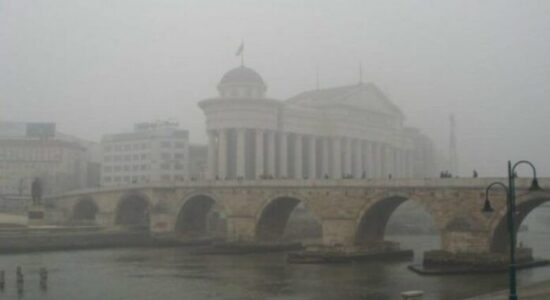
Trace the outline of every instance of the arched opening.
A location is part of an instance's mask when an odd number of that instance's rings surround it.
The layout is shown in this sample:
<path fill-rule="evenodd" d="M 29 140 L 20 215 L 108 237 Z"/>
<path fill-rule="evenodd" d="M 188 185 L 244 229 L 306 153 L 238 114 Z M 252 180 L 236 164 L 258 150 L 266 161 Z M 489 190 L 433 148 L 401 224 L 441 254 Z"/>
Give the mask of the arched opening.
<path fill-rule="evenodd" d="M 79 199 L 73 209 L 73 220 L 76 221 L 91 222 L 95 221 L 95 218 L 98 211 L 97 205 L 91 197 L 85 197 L 80 199 Z"/>
<path fill-rule="evenodd" d="M 355 242 L 357 246 L 371 248 L 396 249 L 403 248 L 417 250 L 414 252 L 419 253 L 439 247 L 440 243 L 440 238 L 433 218 L 423 205 L 415 201 L 409 201 L 406 197 L 395 196 L 383 199 L 374 204 L 364 213 L 359 222 L 355 238 Z"/>
<path fill-rule="evenodd" d="M 298 242 L 315 243 L 321 240 L 322 234 L 322 230 L 321 223 L 317 217 L 298 199 L 290 197 L 280 197 L 273 200 L 263 209 L 258 221 L 256 231 L 256 240 L 263 242 Z"/>
<path fill-rule="evenodd" d="M 224 236 L 226 231 L 226 225 L 225 216 L 223 210 L 216 205 L 216 201 L 210 197 L 205 195 L 198 195 L 188 199 L 183 205 L 179 211 L 174 230 L 180 235 L 187 237 L 197 238 L 208 237 L 216 237 L 220 238 Z"/>
<path fill-rule="evenodd" d="M 116 215 L 115 224 L 126 227 L 130 227 L 138 229 L 149 229 L 149 203 L 145 196 L 135 194 L 124 196 L 120 201 L 117 208 Z"/>
<path fill-rule="evenodd" d="M 550 201 L 550 197 L 540 197 L 527 200 L 516 205 L 515 225 L 517 246 L 516 256 L 518 260 L 524 257 L 532 258 L 533 254 L 538 255 L 543 255 L 548 256 L 550 253 L 550 244 L 543 242 L 548 239 L 546 234 L 550 233 L 550 205 L 544 203 Z M 490 246 L 492 252 L 505 254 L 509 252 L 510 243 L 507 219 L 505 214 L 499 221 L 493 232 Z M 539 253 L 532 252 L 540 249 Z"/>

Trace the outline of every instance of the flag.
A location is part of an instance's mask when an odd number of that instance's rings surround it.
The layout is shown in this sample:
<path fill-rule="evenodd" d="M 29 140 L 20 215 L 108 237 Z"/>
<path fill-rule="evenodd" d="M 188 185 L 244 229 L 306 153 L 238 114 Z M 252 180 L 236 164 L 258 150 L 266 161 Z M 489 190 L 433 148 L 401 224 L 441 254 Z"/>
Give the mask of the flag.
<path fill-rule="evenodd" d="M 242 42 L 237 51 L 235 55 L 236 56 L 237 56 L 241 55 L 244 49 L 244 42 Z"/>

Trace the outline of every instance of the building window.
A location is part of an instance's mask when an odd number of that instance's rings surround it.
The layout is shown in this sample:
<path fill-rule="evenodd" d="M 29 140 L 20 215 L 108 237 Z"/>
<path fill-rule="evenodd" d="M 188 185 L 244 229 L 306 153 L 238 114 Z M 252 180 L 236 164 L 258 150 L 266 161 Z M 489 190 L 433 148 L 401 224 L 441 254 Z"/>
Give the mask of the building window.
<path fill-rule="evenodd" d="M 174 155 L 174 159 L 178 159 L 180 160 L 184 158 L 184 154 L 182 153 L 175 153 Z"/>
<path fill-rule="evenodd" d="M 124 165 L 124 171 L 129 171 L 130 170 L 130 166 L 128 165 Z"/>
<path fill-rule="evenodd" d="M 111 182 L 112 180 L 113 179 L 109 176 L 105 176 L 107 177 L 104 177 L 104 181 L 107 182 Z"/>
<path fill-rule="evenodd" d="M 134 154 L 133 156 L 133 160 L 139 160 L 139 154 Z"/>
<path fill-rule="evenodd" d="M 124 176 L 124 182 L 130 182 L 130 176 Z"/>
<path fill-rule="evenodd" d="M 141 170 L 147 170 L 147 165 L 146 164 L 142 164 L 140 167 Z"/>
<path fill-rule="evenodd" d="M 172 146 L 171 142 L 167 141 L 162 141 L 161 144 L 161 148 L 170 148 Z"/>
<path fill-rule="evenodd" d="M 147 154 L 141 154 L 141 159 L 144 160 L 147 158 Z"/>
<path fill-rule="evenodd" d="M 104 156 L 104 161 L 107 162 L 111 162 L 112 160 L 112 156 L 108 155 Z"/>
<path fill-rule="evenodd" d="M 114 176 L 114 182 L 120 182 L 121 181 L 121 177 L 120 176 L 116 176 L 115 178 Z"/>
<path fill-rule="evenodd" d="M 108 145 L 104 147 L 104 149 L 106 152 L 110 152 L 112 150 L 112 146 L 110 145 Z"/>
<path fill-rule="evenodd" d="M 120 172 L 121 170 L 121 166 L 115 166 L 114 169 L 115 172 Z"/>
<path fill-rule="evenodd" d="M 128 154 L 124 156 L 124 161 L 131 161 L 131 156 L 132 155 Z"/>
<path fill-rule="evenodd" d="M 170 177 L 171 179 L 170 175 L 162 175 L 161 178 L 162 181 L 170 181 Z"/>
<path fill-rule="evenodd" d="M 104 168 L 103 168 L 105 172 L 111 172 L 112 171 L 112 167 L 110 166 L 104 166 Z"/>
<path fill-rule="evenodd" d="M 161 169 L 164 170 L 169 170 L 170 168 L 170 164 L 169 164 L 164 163 L 160 165 Z"/>
<path fill-rule="evenodd" d="M 162 152 L 161 157 L 163 160 L 167 160 L 171 159 L 171 154 L 169 153 L 163 153 Z"/>
<path fill-rule="evenodd" d="M 181 170 L 183 169 L 183 165 L 179 163 L 176 163 L 174 166 L 175 170 Z"/>
<path fill-rule="evenodd" d="M 185 147 L 185 143 L 183 142 L 176 142 L 175 144 L 175 148 L 179 148 L 180 149 Z"/>

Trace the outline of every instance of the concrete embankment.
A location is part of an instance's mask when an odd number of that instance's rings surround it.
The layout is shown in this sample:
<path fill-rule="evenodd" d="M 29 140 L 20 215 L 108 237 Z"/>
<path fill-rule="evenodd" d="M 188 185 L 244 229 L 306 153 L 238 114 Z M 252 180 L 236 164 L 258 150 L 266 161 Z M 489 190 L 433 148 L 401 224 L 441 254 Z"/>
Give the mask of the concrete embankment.
<path fill-rule="evenodd" d="M 520 286 L 518 289 L 518 298 L 524 300 L 546 300 L 550 299 L 550 280 L 524 286 Z M 487 294 L 466 299 L 464 300 L 505 300 L 509 299 L 508 290 L 503 290 L 496 292 Z"/>
<path fill-rule="evenodd" d="M 29 228 L 13 230 L 0 230 L 0 254 L 48 251 L 88 249 L 113 248 L 122 247 L 164 247 L 194 245 L 202 245 L 208 243 L 208 241 L 184 241 L 169 237 L 164 237 L 154 236 L 147 232 L 141 231 L 111 231 L 101 230 L 94 228 L 55 228 Z"/>

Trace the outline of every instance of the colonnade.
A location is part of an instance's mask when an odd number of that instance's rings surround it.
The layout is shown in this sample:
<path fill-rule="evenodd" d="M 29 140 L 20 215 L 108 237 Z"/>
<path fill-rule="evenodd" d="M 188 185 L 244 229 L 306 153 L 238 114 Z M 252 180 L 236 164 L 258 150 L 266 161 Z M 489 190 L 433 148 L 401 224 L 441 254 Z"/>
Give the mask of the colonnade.
<path fill-rule="evenodd" d="M 319 136 L 271 130 L 237 128 L 229 129 L 212 130 L 208 132 L 208 150 L 207 173 L 209 178 L 226 179 L 283 178 L 309 179 L 332 178 L 364 178 L 413 177 L 413 150 L 397 147 L 388 143 L 358 139 L 349 137 Z"/>

